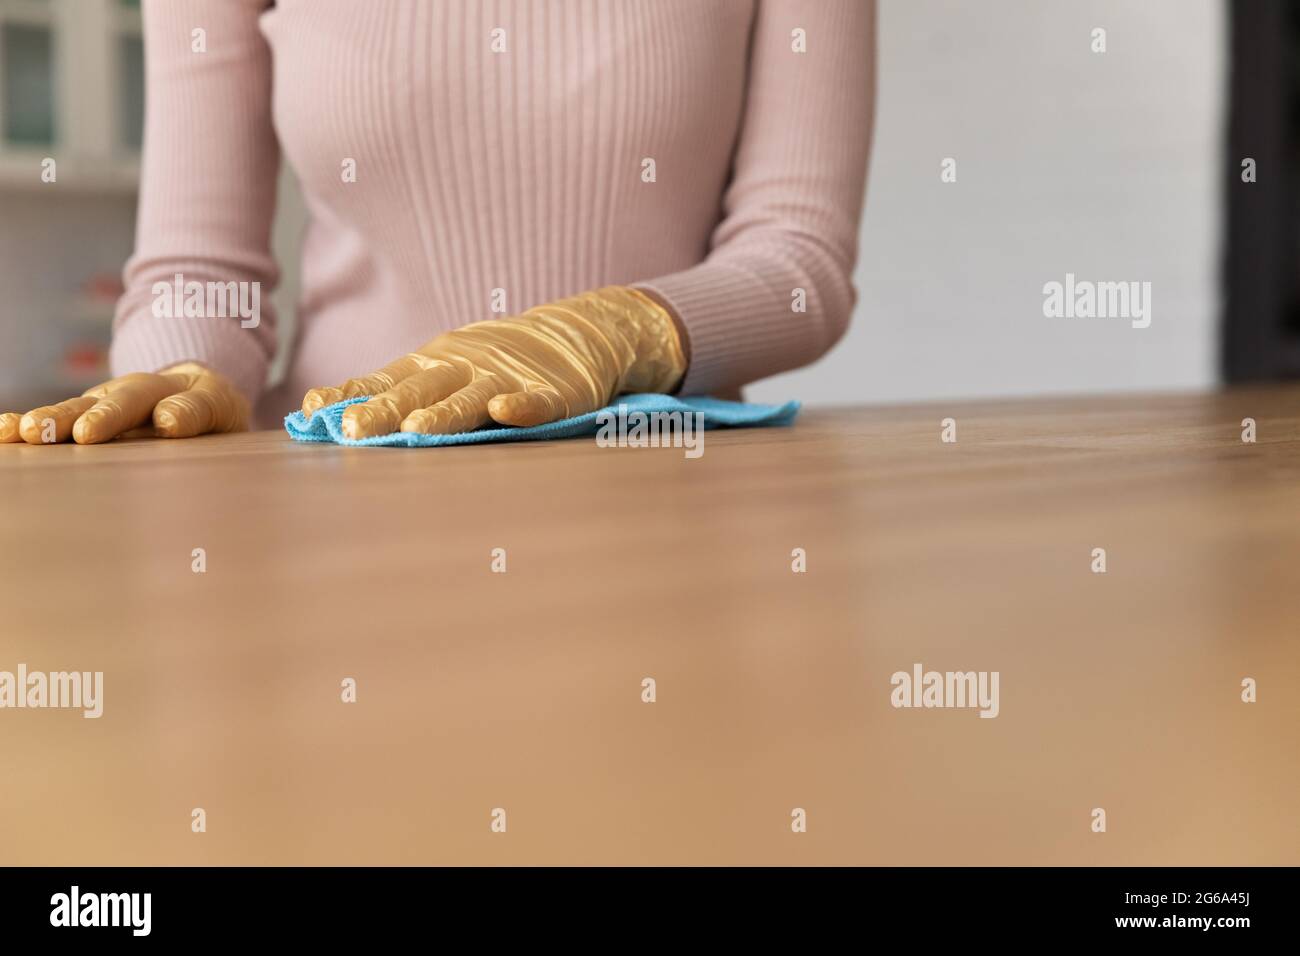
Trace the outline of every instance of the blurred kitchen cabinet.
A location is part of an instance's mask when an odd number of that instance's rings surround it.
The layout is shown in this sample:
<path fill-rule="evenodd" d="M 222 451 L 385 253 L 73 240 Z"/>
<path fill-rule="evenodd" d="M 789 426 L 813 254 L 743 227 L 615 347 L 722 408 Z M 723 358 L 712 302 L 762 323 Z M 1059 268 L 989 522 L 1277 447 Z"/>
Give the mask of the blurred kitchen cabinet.
<path fill-rule="evenodd" d="M 100 191 L 128 191 L 136 189 L 144 110 L 144 62 L 139 0 L 0 0 L 0 189 L 41 187 L 44 160 L 54 159 L 57 182 L 67 189 Z"/>

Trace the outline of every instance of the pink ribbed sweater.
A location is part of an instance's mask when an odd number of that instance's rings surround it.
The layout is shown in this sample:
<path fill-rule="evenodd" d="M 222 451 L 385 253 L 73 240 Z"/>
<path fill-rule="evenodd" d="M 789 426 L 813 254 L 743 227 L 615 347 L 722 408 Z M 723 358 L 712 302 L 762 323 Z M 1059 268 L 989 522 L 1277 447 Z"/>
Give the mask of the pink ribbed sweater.
<path fill-rule="evenodd" d="M 674 310 L 689 339 L 690 366 L 682 392 L 716 392 L 807 363 L 825 352 L 843 332 L 855 298 L 851 282 L 866 171 L 872 107 L 874 7 L 872 0 L 278 0 L 144 0 L 148 112 L 135 254 L 125 268 L 126 293 L 118 307 L 111 358 L 115 375 L 196 359 L 226 374 L 256 400 L 265 424 L 295 408 L 306 389 L 370 371 L 450 328 L 498 315 L 502 297 L 509 312 L 606 284 L 635 284 L 653 291 Z M 283 386 L 266 394 L 267 371 L 278 344 L 268 299 L 277 276 L 269 238 L 281 148 L 301 181 L 311 218 L 303 245 L 299 331 Z M 243 329 L 237 317 L 173 318 L 153 314 L 154 283 L 188 281 L 262 283 L 261 325 Z M 797 289 L 805 290 L 806 312 L 795 309 Z"/>

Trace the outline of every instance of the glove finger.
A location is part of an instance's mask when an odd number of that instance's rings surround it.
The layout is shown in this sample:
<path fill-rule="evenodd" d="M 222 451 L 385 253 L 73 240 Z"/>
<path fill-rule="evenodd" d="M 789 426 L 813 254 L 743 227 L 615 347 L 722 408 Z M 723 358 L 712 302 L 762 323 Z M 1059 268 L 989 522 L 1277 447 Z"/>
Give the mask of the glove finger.
<path fill-rule="evenodd" d="M 549 387 L 540 387 L 530 390 L 496 395 L 488 404 L 488 412 L 492 419 L 503 425 L 519 427 L 530 427 L 558 420 L 568 416 L 567 406 L 559 392 Z"/>
<path fill-rule="evenodd" d="M 102 443 L 117 437 L 122 433 L 149 423 L 155 406 L 164 399 L 184 390 L 190 380 L 186 376 L 142 373 L 135 373 L 123 376 L 90 390 L 87 394 L 97 400 L 76 422 L 72 432 L 74 441 L 80 444 Z"/>
<path fill-rule="evenodd" d="M 470 382 L 473 374 L 468 364 L 439 363 L 409 376 L 390 389 L 375 395 L 367 402 L 353 405 L 344 410 L 342 418 L 342 429 L 346 438 L 355 439 L 392 433 L 398 429 L 409 414 L 445 399 Z"/>
<path fill-rule="evenodd" d="M 0 443 L 14 443 L 23 441 L 19 431 L 22 415 L 18 413 L 2 413 L 0 417 Z"/>
<path fill-rule="evenodd" d="M 502 382 L 494 376 L 487 376 L 477 380 L 430 407 L 418 409 L 410 413 L 401 424 L 401 432 L 432 434 L 452 434 L 475 430 L 490 421 L 488 406 L 492 398 L 499 393 Z"/>
<path fill-rule="evenodd" d="M 241 394 L 230 392 L 226 389 L 200 386 L 169 397 L 158 403 L 153 410 L 152 418 L 155 434 L 165 438 L 185 438 L 214 432 L 221 433 L 246 430 L 248 421 L 248 404 Z"/>
<path fill-rule="evenodd" d="M 29 412 L 20 419 L 19 430 L 21 438 L 29 444 L 48 444 L 66 441 L 73 433 L 75 423 L 83 413 L 96 404 L 96 398 L 81 396 L 53 405 L 40 407 Z M 52 435 L 48 425 L 51 421 L 53 425 Z M 52 437 L 52 441 L 45 441 L 46 437 Z"/>
<path fill-rule="evenodd" d="M 310 389 L 303 399 L 302 414 L 309 419 L 318 409 L 342 400 L 366 395 L 376 396 L 391 390 L 400 382 L 430 367 L 431 360 L 416 353 L 411 353 L 390 363 L 377 371 L 362 377 L 350 379 L 341 386 Z"/>

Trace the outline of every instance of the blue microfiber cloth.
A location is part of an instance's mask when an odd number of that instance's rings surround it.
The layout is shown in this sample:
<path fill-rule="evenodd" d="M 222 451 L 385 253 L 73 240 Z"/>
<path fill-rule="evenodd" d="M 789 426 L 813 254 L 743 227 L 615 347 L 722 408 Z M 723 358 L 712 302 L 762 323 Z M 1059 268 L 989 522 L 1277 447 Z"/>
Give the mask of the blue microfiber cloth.
<path fill-rule="evenodd" d="M 460 434 L 436 435 L 397 432 L 355 440 L 344 437 L 341 427 L 342 412 L 347 406 L 368 399 L 361 397 L 346 400 L 318 409 L 308 421 L 299 409 L 285 418 L 285 427 L 290 436 L 297 441 L 332 443 L 353 446 L 392 446 L 423 447 L 595 436 L 601 427 L 597 417 L 606 412 L 618 416 L 620 405 L 628 412 L 703 413 L 705 427 L 784 426 L 793 422 L 801 405 L 796 400 L 777 405 L 742 403 L 706 397 L 676 397 L 660 394 L 641 393 L 619 396 L 614 403 L 599 411 L 542 425 L 523 428 L 497 426 Z"/>

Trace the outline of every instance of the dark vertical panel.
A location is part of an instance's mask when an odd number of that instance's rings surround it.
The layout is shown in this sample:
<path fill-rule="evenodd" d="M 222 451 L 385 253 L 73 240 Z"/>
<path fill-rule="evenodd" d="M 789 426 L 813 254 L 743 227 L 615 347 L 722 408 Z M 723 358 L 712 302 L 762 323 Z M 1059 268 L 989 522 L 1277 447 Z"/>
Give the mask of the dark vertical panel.
<path fill-rule="evenodd" d="M 1293 25 L 1286 0 L 1235 0 L 1231 7 L 1231 63 L 1228 179 L 1227 186 L 1226 314 L 1223 329 L 1223 372 L 1228 383 L 1262 380 L 1300 373 L 1300 345 L 1288 334 L 1287 311 L 1293 308 L 1297 262 L 1296 171 L 1292 136 L 1294 43 Z M 1241 162 L 1248 156 L 1257 160 L 1257 183 L 1241 182 Z"/>

